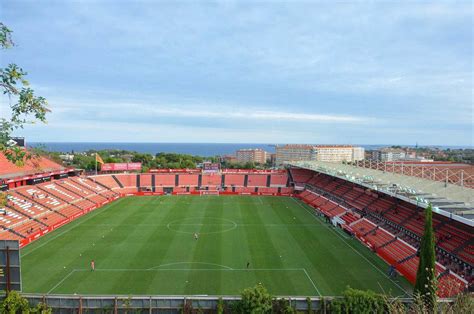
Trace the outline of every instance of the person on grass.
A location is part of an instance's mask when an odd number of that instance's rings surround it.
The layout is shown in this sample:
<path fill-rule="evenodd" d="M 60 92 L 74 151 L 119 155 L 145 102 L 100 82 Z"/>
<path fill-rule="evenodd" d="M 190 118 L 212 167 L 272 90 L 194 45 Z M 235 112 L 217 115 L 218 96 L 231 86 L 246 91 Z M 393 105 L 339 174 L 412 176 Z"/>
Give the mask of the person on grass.
<path fill-rule="evenodd" d="M 395 270 L 395 266 L 394 265 L 390 265 L 389 267 L 388 274 L 389 277 L 394 277 Z"/>
<path fill-rule="evenodd" d="M 195 232 L 194 235 L 195 240 L 198 240 L 199 236 L 197 232 Z"/>
<path fill-rule="evenodd" d="M 95 271 L 95 261 L 93 260 L 92 259 L 90 264 L 91 268 L 91 271 Z"/>

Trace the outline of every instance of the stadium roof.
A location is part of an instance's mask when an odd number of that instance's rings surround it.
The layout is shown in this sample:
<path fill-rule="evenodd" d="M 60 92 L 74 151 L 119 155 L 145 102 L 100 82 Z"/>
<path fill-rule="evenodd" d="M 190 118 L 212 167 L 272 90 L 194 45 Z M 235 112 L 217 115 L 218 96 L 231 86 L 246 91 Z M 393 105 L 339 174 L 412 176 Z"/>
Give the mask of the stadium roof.
<path fill-rule="evenodd" d="M 26 160 L 24 166 L 18 166 L 8 161 L 4 154 L 0 153 L 0 179 L 8 179 L 17 177 L 22 176 L 55 171 L 67 169 L 61 165 L 46 158 L 42 157 L 33 158 L 29 160 Z"/>
<path fill-rule="evenodd" d="M 433 206 L 433 210 L 438 213 L 474 226 L 474 189 L 449 183 L 436 181 L 400 174 L 339 163 L 332 163 L 316 161 L 300 161 L 298 162 L 290 162 L 290 165 L 302 168 L 313 170 L 350 181 L 378 191 L 380 191 L 421 206 L 426 207 L 430 202 Z"/>

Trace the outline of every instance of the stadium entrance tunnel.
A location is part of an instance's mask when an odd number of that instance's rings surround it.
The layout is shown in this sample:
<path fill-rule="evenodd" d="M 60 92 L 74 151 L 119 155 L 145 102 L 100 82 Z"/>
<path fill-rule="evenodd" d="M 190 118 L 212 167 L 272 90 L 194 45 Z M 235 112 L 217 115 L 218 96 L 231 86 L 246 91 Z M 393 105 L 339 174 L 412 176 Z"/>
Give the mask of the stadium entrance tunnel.
<path fill-rule="evenodd" d="M 237 228 L 237 223 L 231 220 L 223 218 L 213 217 L 189 217 L 173 221 L 167 224 L 167 228 L 171 231 L 179 233 L 194 235 L 194 234 L 201 235 L 205 235 L 221 233 L 228 232 L 233 230 Z"/>

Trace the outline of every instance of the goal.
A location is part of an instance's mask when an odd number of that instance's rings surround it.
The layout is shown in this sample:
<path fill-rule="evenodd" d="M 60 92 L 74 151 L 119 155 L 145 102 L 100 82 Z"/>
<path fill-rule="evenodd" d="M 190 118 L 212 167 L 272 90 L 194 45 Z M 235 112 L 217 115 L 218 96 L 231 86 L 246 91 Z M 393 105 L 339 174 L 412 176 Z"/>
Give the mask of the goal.
<path fill-rule="evenodd" d="M 219 196 L 219 191 L 217 190 L 201 190 L 200 192 L 200 196 L 207 195 L 215 195 Z"/>

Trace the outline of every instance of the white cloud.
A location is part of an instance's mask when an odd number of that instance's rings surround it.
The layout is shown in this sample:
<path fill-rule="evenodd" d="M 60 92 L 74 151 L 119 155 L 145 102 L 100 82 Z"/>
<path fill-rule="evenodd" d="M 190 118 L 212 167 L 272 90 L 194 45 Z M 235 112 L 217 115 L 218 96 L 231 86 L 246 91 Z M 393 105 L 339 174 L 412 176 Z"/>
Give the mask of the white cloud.
<path fill-rule="evenodd" d="M 210 111 L 205 108 L 194 108 L 190 109 L 186 108 L 162 109 L 153 109 L 149 110 L 156 114 L 174 117 L 195 117 L 206 118 L 229 119 L 241 119 L 264 120 L 276 120 L 298 122 L 298 121 L 307 122 L 328 122 L 351 123 L 364 122 L 370 119 L 363 117 L 325 114 L 299 113 L 280 111 L 268 111 L 255 109 L 251 111 L 228 111 L 224 109 L 218 109 Z"/>

